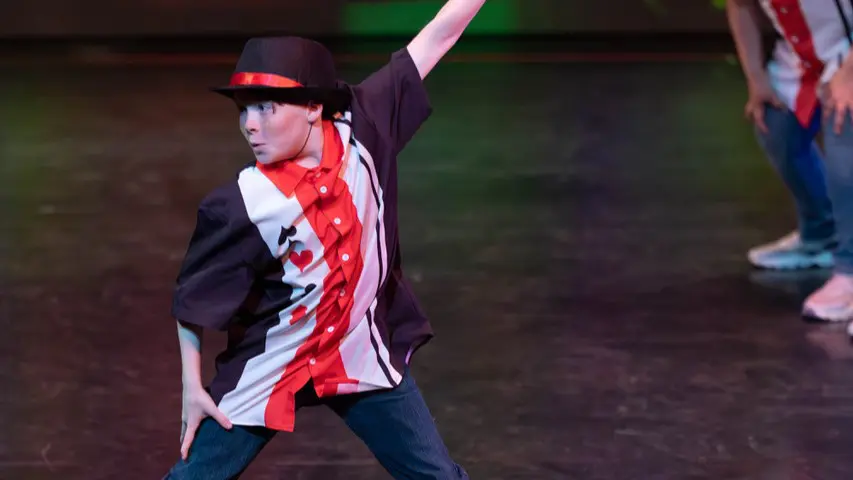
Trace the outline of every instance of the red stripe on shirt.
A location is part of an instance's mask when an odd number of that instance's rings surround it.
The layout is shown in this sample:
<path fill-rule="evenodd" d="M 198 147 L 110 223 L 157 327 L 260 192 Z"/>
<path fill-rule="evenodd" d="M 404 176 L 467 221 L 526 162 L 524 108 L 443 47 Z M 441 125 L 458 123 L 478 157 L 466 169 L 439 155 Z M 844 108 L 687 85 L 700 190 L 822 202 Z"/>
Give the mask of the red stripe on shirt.
<path fill-rule="evenodd" d="M 316 393 L 321 397 L 336 395 L 338 383 L 358 383 L 347 376 L 339 345 L 349 328 L 353 292 L 363 269 L 363 259 L 361 255 L 361 242 L 362 228 L 348 187 L 340 175 L 343 164 L 340 160 L 344 151 L 340 138 L 332 122 L 323 121 L 324 149 L 320 168 L 306 169 L 293 163 L 270 169 L 262 170 L 279 189 L 286 192 L 292 188 L 292 184 L 284 179 L 292 179 L 295 171 L 300 179 L 294 191 L 307 220 L 323 245 L 324 257 L 330 271 L 323 280 L 321 299 L 315 311 L 317 323 L 305 343 L 298 348 L 294 358 L 286 367 L 281 378 L 276 384 L 266 406 L 265 420 L 268 427 L 292 431 L 295 417 L 294 394 L 313 377 Z M 291 323 L 300 321 L 296 314 L 299 308 L 294 311 Z"/>
<path fill-rule="evenodd" d="M 817 55 L 811 30 L 798 0 L 773 0 L 771 3 L 784 36 L 801 61 L 802 71 L 800 86 L 795 103 L 795 114 L 802 125 L 808 126 L 818 106 L 817 88 L 824 65 Z"/>

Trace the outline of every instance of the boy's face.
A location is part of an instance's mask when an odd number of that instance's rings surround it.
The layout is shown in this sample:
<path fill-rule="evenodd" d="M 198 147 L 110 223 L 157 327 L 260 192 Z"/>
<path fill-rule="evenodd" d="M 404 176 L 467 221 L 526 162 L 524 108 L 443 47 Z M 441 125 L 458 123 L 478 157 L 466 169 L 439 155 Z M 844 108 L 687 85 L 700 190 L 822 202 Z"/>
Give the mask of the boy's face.
<path fill-rule="evenodd" d="M 241 131 L 252 149 L 257 160 L 265 165 L 292 158 L 299 154 L 304 145 L 312 125 L 320 119 L 322 106 L 305 106 L 281 103 L 253 98 L 250 93 L 239 92 L 233 97 L 240 110 L 239 122 Z"/>

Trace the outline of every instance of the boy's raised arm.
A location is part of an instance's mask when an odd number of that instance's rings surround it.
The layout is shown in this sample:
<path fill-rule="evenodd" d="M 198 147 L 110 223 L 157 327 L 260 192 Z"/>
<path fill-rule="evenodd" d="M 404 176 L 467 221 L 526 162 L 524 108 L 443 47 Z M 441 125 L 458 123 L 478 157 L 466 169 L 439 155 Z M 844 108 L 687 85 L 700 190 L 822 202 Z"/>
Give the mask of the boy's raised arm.
<path fill-rule="evenodd" d="M 422 79 L 426 77 L 439 61 L 453 46 L 483 5 L 486 0 L 448 0 L 438 13 L 414 38 L 407 47 L 409 53 L 416 65 Z"/>

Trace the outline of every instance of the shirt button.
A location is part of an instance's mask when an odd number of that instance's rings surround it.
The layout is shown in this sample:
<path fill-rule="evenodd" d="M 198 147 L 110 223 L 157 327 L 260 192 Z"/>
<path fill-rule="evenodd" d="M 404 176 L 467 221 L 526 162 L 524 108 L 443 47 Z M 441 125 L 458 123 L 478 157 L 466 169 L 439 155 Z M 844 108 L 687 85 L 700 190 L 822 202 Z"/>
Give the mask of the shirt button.
<path fill-rule="evenodd" d="M 327 193 L 328 190 L 326 186 L 321 186 L 319 190 L 321 194 L 323 194 Z"/>
<path fill-rule="evenodd" d="M 341 220 L 340 218 L 336 218 L 333 220 L 336 225 L 340 225 L 341 224 Z"/>
<path fill-rule="evenodd" d="M 799 40 L 798 36 L 795 35 L 791 37 L 792 44 L 793 43 L 798 43 L 799 41 Z"/>
<path fill-rule="evenodd" d="M 782 14 L 786 14 L 788 13 L 788 9 L 785 7 L 781 7 L 780 11 Z"/>
<path fill-rule="evenodd" d="M 331 327 L 328 327 L 327 331 L 330 333 L 334 332 L 335 328 L 333 326 L 329 326 Z"/>
<path fill-rule="evenodd" d="M 343 254 L 342 257 L 341 257 L 344 262 L 347 262 L 350 258 L 351 257 L 347 254 Z"/>
<path fill-rule="evenodd" d="M 309 362 L 311 365 L 315 365 L 316 364 L 316 360 L 315 358 L 311 358 L 309 361 Z"/>
<path fill-rule="evenodd" d="M 342 297 L 346 296 L 346 291 L 345 289 L 341 289 L 339 293 L 339 296 Z"/>
<path fill-rule="evenodd" d="M 318 171 L 318 172 L 315 173 L 315 177 L 318 178 L 320 178 L 321 174 L 322 173 Z"/>

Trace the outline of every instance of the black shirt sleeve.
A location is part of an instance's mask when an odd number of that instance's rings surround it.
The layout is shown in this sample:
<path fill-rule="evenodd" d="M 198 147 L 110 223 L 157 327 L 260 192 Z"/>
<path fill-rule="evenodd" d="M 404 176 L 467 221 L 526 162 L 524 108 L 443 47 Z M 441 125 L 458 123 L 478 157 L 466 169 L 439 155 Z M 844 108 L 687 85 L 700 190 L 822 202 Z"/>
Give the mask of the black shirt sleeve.
<path fill-rule="evenodd" d="M 225 330 L 248 296 L 256 277 L 252 259 L 256 256 L 259 243 L 256 228 L 247 218 L 243 219 L 229 212 L 228 200 L 211 196 L 204 200 L 198 210 L 196 227 L 191 239 L 178 277 L 173 299 L 172 314 L 178 320 L 207 328 Z"/>
<path fill-rule="evenodd" d="M 424 83 L 407 49 L 403 48 L 394 53 L 388 63 L 352 89 L 357 101 L 381 135 L 391 140 L 395 154 L 401 151 L 431 114 L 432 110 Z"/>

